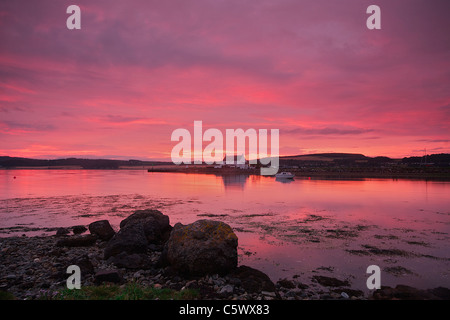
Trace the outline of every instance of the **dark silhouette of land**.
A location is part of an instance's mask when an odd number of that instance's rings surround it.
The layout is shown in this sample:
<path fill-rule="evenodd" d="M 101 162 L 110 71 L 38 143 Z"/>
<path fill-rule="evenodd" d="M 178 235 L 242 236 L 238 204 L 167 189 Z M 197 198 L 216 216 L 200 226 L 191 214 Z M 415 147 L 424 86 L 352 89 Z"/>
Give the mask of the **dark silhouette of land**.
<path fill-rule="evenodd" d="M 66 167 L 88 169 L 118 169 L 121 167 L 141 167 L 157 165 L 165 165 L 172 164 L 169 162 L 152 161 L 130 160 L 95 159 L 88 159 L 72 158 L 48 160 L 42 159 L 35 159 L 16 157 L 2 156 L 0 159 L 0 167 L 7 168 L 30 167 L 36 167 L 61 168 Z"/>
<path fill-rule="evenodd" d="M 369 157 L 362 154 L 342 153 L 323 153 L 291 156 L 283 156 L 279 158 L 280 171 L 291 171 L 298 177 L 350 178 L 368 178 L 373 177 L 435 179 L 450 180 L 450 154 L 433 154 L 420 157 L 406 157 L 398 159 L 383 156 Z M 249 164 L 248 168 L 241 169 L 231 165 L 218 166 L 204 164 L 198 165 L 175 165 L 171 162 L 157 161 L 127 160 L 97 159 L 87 159 L 73 158 L 48 160 L 4 156 L 0 158 L 0 168 L 7 169 L 33 168 L 56 169 L 145 169 L 152 172 L 212 173 L 217 175 L 236 174 L 248 175 L 259 174 L 261 166 L 260 160 L 257 164 Z"/>
<path fill-rule="evenodd" d="M 280 168 L 294 172 L 296 176 L 338 178 L 385 178 L 402 178 L 437 179 L 450 180 L 450 154 L 437 154 L 425 155 L 421 157 L 405 157 L 400 159 L 396 159 L 383 156 L 372 157 L 368 157 L 361 154 L 339 153 L 325 153 L 321 154 L 280 157 Z"/>

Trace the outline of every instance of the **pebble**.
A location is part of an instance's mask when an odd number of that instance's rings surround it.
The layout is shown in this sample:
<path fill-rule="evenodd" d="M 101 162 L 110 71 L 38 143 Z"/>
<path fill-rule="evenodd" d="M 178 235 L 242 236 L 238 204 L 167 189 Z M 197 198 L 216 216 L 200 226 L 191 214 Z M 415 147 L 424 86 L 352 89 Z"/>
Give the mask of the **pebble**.
<path fill-rule="evenodd" d="M 226 285 L 224 286 L 220 289 L 218 293 L 221 294 L 229 294 L 233 293 L 234 289 L 234 286 L 230 285 Z"/>
<path fill-rule="evenodd" d="M 170 288 L 177 290 L 197 289 L 201 295 L 199 299 L 269 300 L 278 299 L 292 300 L 307 299 L 320 299 L 319 292 L 325 297 L 337 297 L 320 291 L 324 288 L 311 288 L 307 291 L 303 288 L 285 288 L 280 285 L 276 286 L 278 292 L 265 291 L 254 293 L 245 292 L 240 279 L 227 276 L 222 277 L 217 274 L 197 278 L 193 280 L 175 276 L 166 275 L 165 270 L 156 267 L 146 270 L 130 270 L 114 266 L 110 260 L 104 260 L 103 256 L 105 243 L 100 241 L 88 247 L 57 247 L 56 242 L 62 237 L 50 236 L 44 237 L 20 237 L 0 238 L 1 257 L 0 262 L 0 288 L 9 292 L 19 299 L 41 299 L 44 287 L 47 295 L 65 288 L 67 277 L 66 270 L 72 261 L 84 256 L 91 262 L 94 268 L 94 272 L 82 276 L 82 286 L 95 285 L 96 277 L 103 271 L 118 272 L 125 281 L 131 281 L 161 289 Z M 161 252 L 155 251 L 150 253 L 154 262 L 158 261 Z M 340 299 L 345 298 L 345 293 L 337 294 Z M 361 299 L 362 297 L 353 297 L 349 299 Z M 291 282 L 298 284 L 295 279 Z"/>
<path fill-rule="evenodd" d="M 264 296 L 271 297 L 276 297 L 276 293 L 274 292 L 263 291 L 260 293 Z"/>

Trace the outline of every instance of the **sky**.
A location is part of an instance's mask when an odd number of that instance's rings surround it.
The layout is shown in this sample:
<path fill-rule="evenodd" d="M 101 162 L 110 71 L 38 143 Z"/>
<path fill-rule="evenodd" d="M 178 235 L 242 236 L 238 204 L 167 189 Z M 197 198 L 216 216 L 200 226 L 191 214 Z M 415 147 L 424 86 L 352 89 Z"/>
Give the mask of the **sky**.
<path fill-rule="evenodd" d="M 193 131 L 194 121 L 202 121 L 203 128 L 232 129 L 280 129 L 280 156 L 329 152 L 363 153 L 367 156 L 403 157 L 435 153 L 450 153 L 450 0 L 168 0 L 162 1 L 136 0 L 122 1 L 100 0 L 42 1 L 6 0 L 0 2 L 0 155 L 50 159 L 68 157 L 169 160 L 174 143 L 170 136 L 177 127 Z M 81 30 L 68 30 L 66 8 L 74 3 L 81 8 Z M 381 8 L 381 30 L 368 30 L 366 8 L 374 3 Z"/>

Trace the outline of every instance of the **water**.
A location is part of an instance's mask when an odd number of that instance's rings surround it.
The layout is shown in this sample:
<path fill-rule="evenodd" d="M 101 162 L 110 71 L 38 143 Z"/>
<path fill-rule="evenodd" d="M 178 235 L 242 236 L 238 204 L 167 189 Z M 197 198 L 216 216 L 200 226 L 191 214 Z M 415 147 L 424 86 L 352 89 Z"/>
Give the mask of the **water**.
<path fill-rule="evenodd" d="M 425 289 L 441 286 L 450 287 L 450 212 L 449 200 L 450 182 L 381 179 L 335 180 L 296 179 L 292 181 L 278 181 L 272 177 L 250 176 L 226 176 L 174 173 L 149 173 L 143 170 L 0 170 L 0 236 L 54 234 L 54 227 L 82 225 L 107 218 L 117 230 L 120 221 L 137 209 L 156 208 L 169 216 L 172 225 L 178 222 L 185 224 L 200 219 L 212 219 L 224 221 L 233 227 L 239 239 L 239 263 L 257 268 L 265 272 L 274 280 L 294 277 L 305 284 L 312 285 L 311 276 L 324 275 L 350 281 L 353 288 L 366 291 L 367 267 L 374 264 L 382 269 L 382 285 L 404 284 Z"/>

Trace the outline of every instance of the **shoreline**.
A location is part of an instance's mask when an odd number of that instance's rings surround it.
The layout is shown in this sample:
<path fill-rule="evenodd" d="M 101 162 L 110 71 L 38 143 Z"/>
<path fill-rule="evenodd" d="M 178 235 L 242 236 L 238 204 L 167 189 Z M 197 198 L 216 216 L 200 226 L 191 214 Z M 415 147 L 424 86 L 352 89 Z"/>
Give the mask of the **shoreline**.
<path fill-rule="evenodd" d="M 415 172 L 415 168 L 408 172 L 392 172 L 388 170 L 376 171 L 378 170 L 331 170 L 320 168 L 309 169 L 311 170 L 284 168 L 280 168 L 279 172 L 285 171 L 292 172 L 296 176 L 293 178 L 309 179 L 313 178 L 318 179 L 334 179 L 338 180 L 359 179 L 396 179 L 419 180 L 446 181 L 450 181 L 450 171 L 435 172 Z M 19 170 L 87 170 L 91 171 L 100 170 L 114 171 L 129 170 L 141 170 L 150 173 L 173 173 L 196 174 L 204 174 L 220 176 L 240 175 L 241 176 L 260 176 L 260 169 L 232 169 L 234 168 L 219 169 L 209 168 L 203 165 L 192 166 L 188 168 L 174 165 L 163 165 L 159 166 L 132 166 L 120 167 L 115 169 L 105 168 L 87 169 L 80 166 L 62 166 L 22 167 L 9 167 L 11 168 L 0 167 L 0 170 L 6 171 Z M 276 178 L 274 176 L 262 176 L 266 177 Z"/>
<path fill-rule="evenodd" d="M 25 236 L 0 238 L 0 268 L 3 272 L 0 276 L 0 300 L 8 299 L 21 300 L 46 300 L 61 299 L 60 292 L 67 292 L 66 285 L 67 277 L 66 268 L 73 264 L 79 265 L 82 271 L 81 287 L 100 290 L 137 287 L 147 290 L 167 292 L 188 300 L 334 300 L 372 300 L 385 299 L 389 300 L 408 299 L 433 300 L 450 299 L 450 290 L 442 287 L 425 290 L 399 285 L 395 288 L 385 287 L 367 294 L 359 290 L 352 289 L 348 281 L 326 276 L 313 276 L 315 284 L 305 285 L 299 278 L 283 279 L 274 282 L 261 271 L 242 265 L 235 270 L 242 270 L 224 275 L 214 274 L 184 277 L 167 267 L 157 265 L 163 250 L 161 246 L 153 246 L 146 253 L 152 265 L 145 268 L 135 268 L 119 267 L 110 261 L 103 259 L 103 252 L 107 242 L 98 238 L 88 244 L 82 242 L 93 234 L 74 235 Z M 77 240 L 79 245 L 59 245 L 60 240 L 68 242 Z M 71 296 L 62 299 L 78 299 Z M 152 297 L 158 301 L 162 297 Z"/>
<path fill-rule="evenodd" d="M 325 286 L 321 289 L 313 289 L 295 280 L 283 279 L 274 284 L 267 275 L 255 269 L 244 266 L 237 266 L 246 270 L 246 277 L 255 277 L 254 283 L 245 287 L 242 283 L 244 279 L 233 273 L 222 275 L 214 274 L 184 277 L 166 267 L 160 267 L 157 263 L 160 257 L 162 248 L 154 247 L 146 252 L 152 262 L 152 266 L 145 268 L 133 268 L 119 267 L 101 257 L 107 242 L 97 239 L 93 244 L 84 246 L 58 246 L 57 243 L 62 239 L 74 239 L 84 237 L 75 235 L 65 236 L 52 236 L 18 237 L 0 238 L 0 251 L 3 255 L 0 259 L 0 266 L 3 272 L 0 276 L 0 291 L 8 292 L 16 299 L 24 299 L 39 300 L 54 296 L 56 292 L 63 291 L 69 274 L 64 273 L 68 265 L 79 264 L 82 271 L 81 287 L 118 284 L 122 286 L 133 284 L 137 284 L 143 287 L 148 287 L 173 290 L 180 293 L 187 289 L 193 290 L 195 294 L 190 297 L 195 300 L 301 300 L 344 299 L 348 295 L 347 299 L 366 299 L 361 291 L 345 287 L 340 288 L 344 295 L 339 292 L 327 291 Z M 98 281 L 99 274 L 106 275 L 103 281 Z M 332 282 L 339 280 L 330 278 Z"/>
<path fill-rule="evenodd" d="M 450 181 L 450 173 L 440 174 L 442 173 L 398 173 L 364 172 L 318 172 L 310 171 L 312 172 L 298 171 L 290 169 L 282 170 L 278 172 L 287 171 L 295 174 L 294 180 L 296 178 L 308 179 L 309 178 L 346 180 L 351 179 L 396 179 L 421 180 Z M 150 173 L 154 172 L 167 173 L 203 174 L 209 174 L 219 176 L 235 175 L 258 176 L 262 176 L 259 174 L 259 170 L 240 170 L 242 169 L 224 171 L 205 169 L 178 169 L 180 170 L 172 169 L 162 169 L 158 170 L 147 171 Z M 275 178 L 275 176 L 263 176 L 264 177 Z"/>

